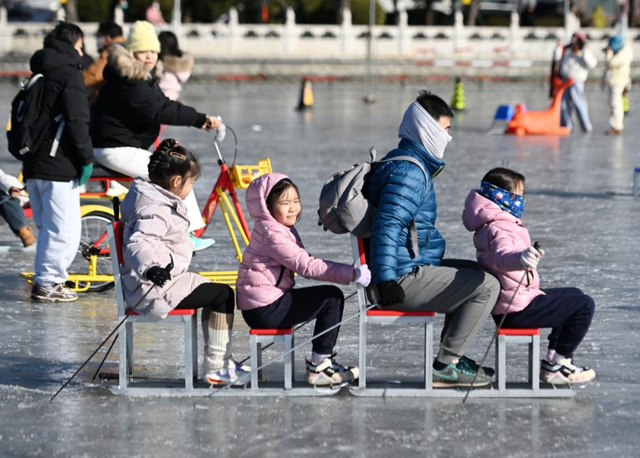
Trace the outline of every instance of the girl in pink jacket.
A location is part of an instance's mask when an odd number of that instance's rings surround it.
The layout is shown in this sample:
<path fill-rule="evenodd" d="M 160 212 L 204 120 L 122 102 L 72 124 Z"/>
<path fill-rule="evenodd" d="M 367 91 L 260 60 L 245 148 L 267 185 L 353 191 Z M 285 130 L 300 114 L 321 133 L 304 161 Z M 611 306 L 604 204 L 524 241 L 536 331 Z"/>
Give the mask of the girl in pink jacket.
<path fill-rule="evenodd" d="M 551 328 L 547 356 L 541 365 L 541 378 L 548 383 L 557 384 L 587 383 L 595 378 L 595 372 L 591 369 L 574 365 L 572 356 L 590 327 L 595 307 L 594 300 L 577 288 L 558 288 L 540 289 L 539 277 L 536 268 L 545 251 L 532 248 L 529 232 L 522 223 L 521 218 L 524 212 L 525 177 L 521 174 L 505 168 L 494 168 L 483 177 L 480 190 L 472 190 L 466 200 L 462 218 L 464 226 L 470 231 L 474 231 L 474 242 L 478 261 L 484 270 L 494 275 L 501 283 L 501 294 L 492 313 L 497 325 L 506 313 L 503 328 Z"/>
<path fill-rule="evenodd" d="M 369 284 L 371 276 L 366 265 L 356 268 L 350 265 L 321 260 L 312 256 L 306 251 L 294 226 L 301 214 L 301 207 L 298 188 L 287 176 L 275 172 L 259 177 L 250 184 L 246 194 L 247 208 L 255 223 L 249 244 L 243 255 L 243 260 L 240 266 L 236 286 L 238 305 L 247 324 L 252 328 L 269 328 L 284 329 L 315 319 L 314 336 L 339 323 L 342 319 L 344 304 L 344 295 L 338 287 L 327 285 L 294 289 L 294 273 L 310 279 L 346 284 L 353 282 L 365 286 Z M 334 349 L 340 328 L 336 328 L 313 340 L 311 359 L 307 362 L 306 379 L 311 385 L 332 385 L 350 381 L 358 378 L 359 368 L 339 365 L 334 359 Z"/>
<path fill-rule="evenodd" d="M 198 274 L 187 272 L 193 252 L 189 238 L 189 218 L 184 200 L 189 193 L 200 172 L 198 162 L 192 153 L 172 139 L 165 139 L 150 157 L 148 169 L 150 183 L 137 177 L 122 204 L 121 217 L 125 225 L 123 233 L 123 248 L 124 262 L 121 268 L 124 295 L 128 305 L 137 304 L 135 309 L 137 313 L 163 319 L 174 309 L 202 309 L 201 319 L 204 338 L 204 380 L 211 384 L 242 383 L 246 378 L 247 371 L 231 357 L 231 340 L 235 303 L 233 290 L 227 285 L 213 283 Z M 169 272 L 163 267 L 172 262 L 175 266 Z"/>

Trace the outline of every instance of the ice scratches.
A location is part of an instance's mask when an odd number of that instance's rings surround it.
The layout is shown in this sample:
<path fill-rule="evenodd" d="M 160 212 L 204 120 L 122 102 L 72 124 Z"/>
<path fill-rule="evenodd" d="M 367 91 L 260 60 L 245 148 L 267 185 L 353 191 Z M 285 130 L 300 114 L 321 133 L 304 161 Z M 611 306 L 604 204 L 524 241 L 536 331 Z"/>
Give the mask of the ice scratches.
<path fill-rule="evenodd" d="M 17 385 L 4 385 L 0 384 L 0 391 L 8 391 L 28 393 L 51 395 L 55 392 L 52 391 L 48 391 L 34 388 L 30 388 L 24 387 Z"/>

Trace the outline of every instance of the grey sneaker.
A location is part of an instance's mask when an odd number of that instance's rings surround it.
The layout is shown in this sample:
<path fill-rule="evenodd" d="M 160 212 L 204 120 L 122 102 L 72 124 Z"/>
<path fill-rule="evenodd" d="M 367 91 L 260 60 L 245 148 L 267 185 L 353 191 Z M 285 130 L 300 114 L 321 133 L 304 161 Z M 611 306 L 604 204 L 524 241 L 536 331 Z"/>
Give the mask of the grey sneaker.
<path fill-rule="evenodd" d="M 488 386 L 491 382 L 491 378 L 482 373 L 478 373 L 462 360 L 457 363 L 451 363 L 446 367 L 439 371 L 433 368 L 433 386 L 437 388 L 444 387 L 470 387 L 475 376 L 474 387 Z"/>
<path fill-rule="evenodd" d="M 314 365 L 311 361 L 307 360 L 306 365 L 306 378 L 308 383 L 315 386 L 335 386 L 345 384 L 358 378 L 359 374 L 359 368 L 341 365 L 334 360 L 335 354 L 330 358 L 325 358 L 319 365 Z"/>
<path fill-rule="evenodd" d="M 46 287 L 35 284 L 32 286 L 31 299 L 44 302 L 72 302 L 78 300 L 78 293 L 71 291 L 62 284 L 58 284 L 50 287 Z"/>

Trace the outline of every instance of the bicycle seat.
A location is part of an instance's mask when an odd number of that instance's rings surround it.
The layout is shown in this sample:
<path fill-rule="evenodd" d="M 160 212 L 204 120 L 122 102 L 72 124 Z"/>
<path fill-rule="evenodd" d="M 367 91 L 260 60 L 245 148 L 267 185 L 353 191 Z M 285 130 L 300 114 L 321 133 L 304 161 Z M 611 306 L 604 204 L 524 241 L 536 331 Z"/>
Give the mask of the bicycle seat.
<path fill-rule="evenodd" d="M 131 179 L 131 177 L 127 175 L 123 174 L 98 164 L 94 163 L 93 171 L 91 176 L 92 178 L 101 177 L 118 178 L 122 178 Z"/>

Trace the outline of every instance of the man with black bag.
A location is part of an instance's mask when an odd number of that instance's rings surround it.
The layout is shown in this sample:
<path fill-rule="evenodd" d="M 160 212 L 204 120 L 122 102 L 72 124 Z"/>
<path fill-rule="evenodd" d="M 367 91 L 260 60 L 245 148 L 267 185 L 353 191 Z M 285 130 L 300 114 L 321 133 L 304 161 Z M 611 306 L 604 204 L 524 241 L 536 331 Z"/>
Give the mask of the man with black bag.
<path fill-rule="evenodd" d="M 32 56 L 30 66 L 34 75 L 41 75 L 44 83 L 38 104 L 41 114 L 48 117 L 45 133 L 37 142 L 22 150 L 23 170 L 35 222 L 39 230 L 35 262 L 35 275 L 31 295 L 34 300 L 50 302 L 68 302 L 77 300 L 77 294 L 64 287 L 68 269 L 76 255 L 81 233 L 79 187 L 87 181 L 93 168 L 93 149 L 89 133 L 89 110 L 80 62 L 83 34 L 79 27 L 70 23 L 61 22 L 44 38 L 44 47 Z M 25 126 L 11 126 L 17 130 Z"/>

